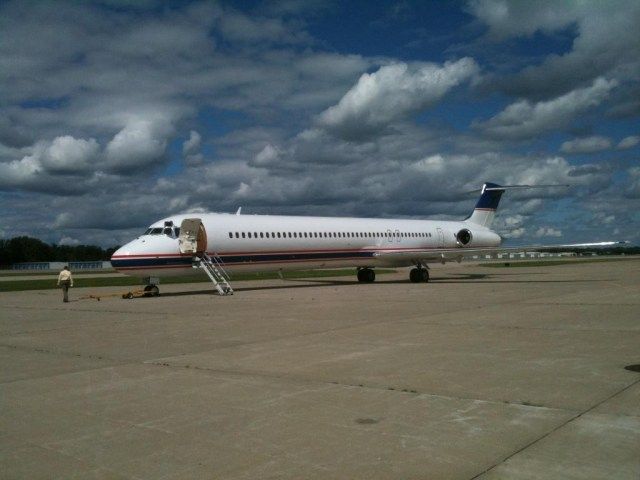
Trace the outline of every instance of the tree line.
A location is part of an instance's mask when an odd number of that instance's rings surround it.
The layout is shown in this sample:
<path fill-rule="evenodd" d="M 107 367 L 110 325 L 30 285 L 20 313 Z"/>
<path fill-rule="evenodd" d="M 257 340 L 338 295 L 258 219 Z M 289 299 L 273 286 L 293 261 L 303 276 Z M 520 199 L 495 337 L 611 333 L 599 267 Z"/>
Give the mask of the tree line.
<path fill-rule="evenodd" d="M 38 239 L 26 236 L 12 238 L 7 240 L 0 238 L 0 265 L 6 267 L 16 263 L 27 262 L 40 262 L 55 261 L 59 262 L 82 261 L 108 261 L 115 250 L 120 247 L 115 247 L 104 249 L 98 246 L 90 245 L 77 245 L 75 246 L 48 244 Z"/>

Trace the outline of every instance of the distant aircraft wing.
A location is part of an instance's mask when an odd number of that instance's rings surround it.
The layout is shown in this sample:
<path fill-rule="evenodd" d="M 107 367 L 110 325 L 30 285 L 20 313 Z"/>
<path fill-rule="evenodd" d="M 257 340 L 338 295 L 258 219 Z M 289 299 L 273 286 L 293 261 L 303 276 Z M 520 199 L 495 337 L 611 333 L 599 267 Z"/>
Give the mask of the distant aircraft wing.
<path fill-rule="evenodd" d="M 506 246 L 473 248 L 473 247 L 440 248 L 424 249 L 387 249 L 378 251 L 374 253 L 374 257 L 382 263 L 396 264 L 400 262 L 406 261 L 407 265 L 421 263 L 448 262 L 455 261 L 459 262 L 466 258 L 480 255 L 506 253 L 521 252 L 527 253 L 559 250 L 566 249 L 589 248 L 598 248 L 616 246 L 624 246 L 627 242 L 612 241 L 604 242 L 548 245 Z"/>

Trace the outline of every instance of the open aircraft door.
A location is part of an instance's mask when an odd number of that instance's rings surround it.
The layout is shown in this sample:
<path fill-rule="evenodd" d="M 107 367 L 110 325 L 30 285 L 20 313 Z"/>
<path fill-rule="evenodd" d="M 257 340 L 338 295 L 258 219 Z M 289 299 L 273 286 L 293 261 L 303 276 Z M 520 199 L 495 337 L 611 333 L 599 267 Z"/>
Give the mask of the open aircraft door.
<path fill-rule="evenodd" d="M 195 255 L 200 257 L 206 253 L 207 245 L 207 236 L 205 228 L 200 218 L 191 218 L 183 220 L 180 227 L 179 244 L 180 253 Z"/>

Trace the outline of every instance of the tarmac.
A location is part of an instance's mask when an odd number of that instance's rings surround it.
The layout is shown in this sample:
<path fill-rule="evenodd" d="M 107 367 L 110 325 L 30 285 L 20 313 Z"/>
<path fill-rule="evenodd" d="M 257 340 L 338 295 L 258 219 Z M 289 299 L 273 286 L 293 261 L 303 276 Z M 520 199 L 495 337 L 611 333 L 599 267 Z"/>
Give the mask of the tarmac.
<path fill-rule="evenodd" d="M 640 479 L 640 374 L 624 367 L 640 363 L 640 260 L 524 268 L 491 268 L 471 264 L 433 268 L 431 284 L 409 284 L 407 271 L 380 277 L 376 284 L 359 284 L 352 278 L 235 282 L 236 295 L 220 298 L 207 283 L 162 286 L 159 298 L 76 300 L 64 305 L 59 290 L 0 293 L 0 476 L 4 479 L 263 479 Z M 91 293 L 122 292 L 124 287 L 70 290 L 72 300 Z"/>

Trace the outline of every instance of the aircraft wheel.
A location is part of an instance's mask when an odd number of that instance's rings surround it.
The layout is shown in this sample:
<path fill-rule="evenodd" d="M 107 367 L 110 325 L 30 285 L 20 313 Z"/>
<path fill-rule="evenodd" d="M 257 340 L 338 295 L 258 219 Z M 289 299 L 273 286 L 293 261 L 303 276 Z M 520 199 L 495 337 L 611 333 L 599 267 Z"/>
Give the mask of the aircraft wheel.
<path fill-rule="evenodd" d="M 375 280 L 375 271 L 372 269 L 366 269 L 366 281 L 370 283 L 374 282 Z"/>
<path fill-rule="evenodd" d="M 414 283 L 418 283 L 422 281 L 422 279 L 421 270 L 417 268 L 412 268 L 414 269 L 411 269 L 409 277 L 411 282 Z"/>
<path fill-rule="evenodd" d="M 422 277 L 421 281 L 427 283 L 429 282 L 430 278 L 429 271 L 426 269 L 421 269 L 421 273 Z"/>
<path fill-rule="evenodd" d="M 421 268 L 413 268 L 410 272 L 410 281 L 413 283 L 429 282 L 429 273 L 427 269 Z"/>
<path fill-rule="evenodd" d="M 159 296 L 159 289 L 157 285 L 146 285 L 144 289 L 144 295 L 150 297 L 155 297 Z"/>
<path fill-rule="evenodd" d="M 367 283 L 371 283 L 375 281 L 375 271 L 372 269 L 366 268 L 362 268 L 357 271 L 357 277 L 359 282 Z"/>

